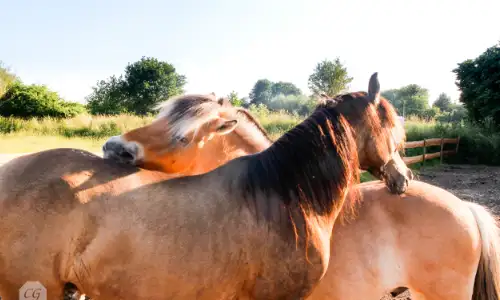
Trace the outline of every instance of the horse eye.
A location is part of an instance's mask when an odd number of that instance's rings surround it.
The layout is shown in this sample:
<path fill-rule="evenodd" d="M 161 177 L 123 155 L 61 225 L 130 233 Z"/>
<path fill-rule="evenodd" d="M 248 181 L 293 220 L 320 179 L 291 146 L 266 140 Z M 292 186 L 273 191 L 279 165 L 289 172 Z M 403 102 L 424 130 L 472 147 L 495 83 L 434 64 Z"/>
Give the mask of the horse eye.
<path fill-rule="evenodd" d="M 177 137 L 177 140 L 180 142 L 184 144 L 187 144 L 188 143 L 188 139 L 185 137 Z"/>

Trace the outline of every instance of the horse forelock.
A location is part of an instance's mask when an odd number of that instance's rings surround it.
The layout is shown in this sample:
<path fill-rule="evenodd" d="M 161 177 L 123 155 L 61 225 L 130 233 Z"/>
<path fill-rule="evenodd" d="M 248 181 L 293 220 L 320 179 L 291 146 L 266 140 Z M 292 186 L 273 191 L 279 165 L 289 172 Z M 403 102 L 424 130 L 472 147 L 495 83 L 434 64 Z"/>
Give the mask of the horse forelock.
<path fill-rule="evenodd" d="M 217 108 L 221 106 L 209 95 L 193 94 L 183 95 L 171 98 L 157 106 L 160 110 L 155 120 L 164 120 L 169 123 L 165 125 L 166 130 L 169 136 L 176 137 L 183 137 L 192 132 L 196 132 L 200 126 L 212 119 L 216 116 Z"/>
<path fill-rule="evenodd" d="M 331 105 L 337 106 L 355 129 L 365 128 L 370 130 L 376 135 L 380 134 L 383 130 L 394 141 L 396 149 L 401 150 L 404 146 L 406 136 L 404 128 L 397 118 L 397 114 L 393 107 L 388 100 L 381 96 L 377 106 L 373 106 L 368 98 L 368 93 L 361 91 L 338 95 L 330 99 Z M 328 106 L 328 103 L 322 106 Z"/>
<path fill-rule="evenodd" d="M 212 95 L 207 95 L 192 94 L 174 97 L 162 103 L 157 107 L 161 108 L 156 120 L 163 119 L 169 123 L 165 125 L 169 136 L 174 137 L 181 137 L 185 136 L 191 132 L 197 132 L 202 125 L 217 117 L 222 115 L 229 119 L 236 119 L 240 122 L 235 131 L 239 133 L 243 138 L 262 145 L 268 145 L 272 142 L 266 131 L 262 127 L 248 111 L 242 108 L 238 108 L 215 101 Z"/>

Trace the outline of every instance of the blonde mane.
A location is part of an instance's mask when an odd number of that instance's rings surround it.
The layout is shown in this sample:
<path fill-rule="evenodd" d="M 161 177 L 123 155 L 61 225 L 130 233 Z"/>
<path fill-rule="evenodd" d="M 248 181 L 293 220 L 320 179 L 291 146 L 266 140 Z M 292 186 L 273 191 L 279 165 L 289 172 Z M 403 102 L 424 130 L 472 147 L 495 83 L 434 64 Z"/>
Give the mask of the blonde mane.
<path fill-rule="evenodd" d="M 249 112 L 242 108 L 237 108 L 230 105 L 222 105 L 222 102 L 216 101 L 215 94 L 188 94 L 173 97 L 161 103 L 155 108 L 160 110 L 155 120 L 156 121 L 163 119 L 168 120 L 168 135 L 174 137 L 183 137 L 192 132 L 196 133 L 202 125 L 216 118 L 221 117 L 238 120 L 238 124 L 235 131 L 240 137 L 253 143 L 266 144 L 270 145 L 272 142 L 265 131 Z"/>

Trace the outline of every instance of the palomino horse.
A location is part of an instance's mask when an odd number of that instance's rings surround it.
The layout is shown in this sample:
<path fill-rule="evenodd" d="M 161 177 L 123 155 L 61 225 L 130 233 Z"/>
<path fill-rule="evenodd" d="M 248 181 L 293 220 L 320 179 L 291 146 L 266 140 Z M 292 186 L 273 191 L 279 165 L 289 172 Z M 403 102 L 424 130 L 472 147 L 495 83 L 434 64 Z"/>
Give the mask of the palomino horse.
<path fill-rule="evenodd" d="M 17 298 L 19 288 L 27 281 L 37 280 L 46 287 L 48 299 L 62 299 L 64 283 L 71 282 L 83 293 L 95 299 L 305 299 L 324 276 L 328 266 L 333 225 L 343 207 L 348 210 L 355 204 L 355 197 L 346 198 L 347 190 L 359 182 L 357 150 L 350 126 L 334 106 L 324 106 L 286 133 L 268 148 L 256 154 L 237 158 L 205 174 L 167 180 L 167 175 L 101 159 L 86 152 L 69 149 L 48 150 L 14 159 L 0 168 L 0 295 L 8 300 Z M 191 132 L 196 123 L 184 123 L 185 128 L 178 127 L 176 134 Z M 224 130 L 226 125 L 215 125 L 216 130 Z"/>
<path fill-rule="evenodd" d="M 387 192 L 381 183 L 372 182 L 359 185 L 362 197 L 357 213 L 357 217 L 346 222 L 337 222 L 334 227 L 329 267 L 325 276 L 309 298 L 314 299 L 377 299 L 386 293 L 408 287 L 411 291 L 413 299 L 464 299 L 498 300 L 500 289 L 500 245 L 499 236 L 500 232 L 493 216 L 480 205 L 461 200 L 443 189 L 418 181 L 413 182 L 402 197 Z M 205 108 L 199 107 L 205 102 L 191 103 L 190 111 L 199 111 L 198 115 L 186 115 L 186 119 L 177 119 L 173 122 L 165 122 L 164 127 L 175 126 L 177 122 L 188 123 L 198 123 L 198 118 L 204 119 L 204 114 L 217 115 L 217 111 L 224 111 L 225 116 L 236 119 L 238 109 L 233 108 L 232 117 L 227 108 L 215 105 Z M 253 119 L 240 120 L 239 126 L 246 124 L 236 133 L 227 134 L 226 147 L 234 150 L 247 148 L 239 142 L 231 145 L 231 141 L 241 141 L 231 135 L 251 137 L 259 134 L 260 130 L 251 130 L 262 127 Z M 396 116 L 393 110 L 383 110 L 379 109 L 379 115 L 384 118 L 396 120 Z M 209 157 L 221 161 L 232 159 L 222 151 L 212 153 Z M 338 108 L 348 100 L 354 106 L 360 98 L 349 98 L 337 103 Z M 263 134 L 252 139 L 245 139 L 250 145 L 267 136 Z M 147 130 L 142 134 L 137 129 L 135 133 L 147 142 Z M 179 98 L 167 104 L 175 108 L 183 99 Z M 164 135 L 159 140 L 168 141 L 172 138 Z M 161 165 L 161 161 L 151 161 L 150 164 Z M 182 157 L 182 149 L 177 149 L 176 154 Z M 390 130 L 389 121 L 382 124 Z M 381 98 L 379 103 L 385 103 L 385 99 Z M 254 121 L 255 127 L 247 125 Z M 147 144 L 140 147 L 149 148 Z"/>
<path fill-rule="evenodd" d="M 221 98 L 217 103 L 213 94 L 207 95 L 186 95 L 170 99 L 163 104 L 158 117 L 153 123 L 118 136 L 111 137 L 103 146 L 104 157 L 148 169 L 161 171 L 169 174 L 194 175 L 207 172 L 233 158 L 261 151 L 269 147 L 272 143 L 264 130 L 245 109 L 239 109 L 236 115 L 232 106 Z M 403 126 L 392 116 L 396 114 L 392 106 L 384 99 L 380 98 L 380 86 L 375 72 L 369 80 L 369 92 L 348 94 L 336 98 L 328 104 L 336 105 L 336 109 L 346 118 L 355 131 L 361 169 L 367 170 L 378 178 L 385 180 L 390 190 L 400 194 L 404 192 L 413 176 L 412 172 L 403 162 L 398 151 L 397 145 L 401 145 L 405 135 Z M 185 123 L 194 124 L 188 128 Z M 186 131 L 191 128 L 196 128 L 196 130 Z M 325 103 L 319 107 L 326 107 Z"/>

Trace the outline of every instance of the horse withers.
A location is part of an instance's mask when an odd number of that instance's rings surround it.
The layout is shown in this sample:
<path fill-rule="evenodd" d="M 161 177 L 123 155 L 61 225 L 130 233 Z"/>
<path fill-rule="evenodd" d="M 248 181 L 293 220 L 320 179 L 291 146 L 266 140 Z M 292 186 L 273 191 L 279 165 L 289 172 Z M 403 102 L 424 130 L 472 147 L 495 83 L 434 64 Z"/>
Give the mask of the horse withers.
<path fill-rule="evenodd" d="M 256 154 L 236 158 L 208 173 L 166 180 L 170 177 L 162 172 L 149 171 L 99 158 L 86 152 L 64 149 L 43 151 L 14 159 L 0 168 L 0 272 L 0 294 L 7 299 L 15 299 L 21 286 L 27 281 L 37 280 L 46 287 L 48 299 L 62 299 L 65 284 L 72 283 L 84 294 L 94 299 L 268 299 L 302 299 L 307 297 L 325 274 L 328 266 L 333 224 L 343 209 L 349 210 L 355 203 L 355 197 L 346 198 L 347 190 L 356 186 L 359 176 L 356 144 L 350 126 L 335 107 L 324 107 L 290 130 L 268 148 Z M 197 124 L 185 123 L 176 133 L 191 132 Z M 232 122 L 214 126 L 216 133 L 224 132 Z"/>
<path fill-rule="evenodd" d="M 324 277 L 309 299 L 376 299 L 389 292 L 396 294 L 409 288 L 414 299 L 455 299 L 496 300 L 500 289 L 499 230 L 493 215 L 480 205 L 464 201 L 441 189 L 419 181 L 413 181 L 403 196 L 388 193 L 381 183 L 370 182 L 359 185 L 362 198 L 355 217 L 345 222 L 336 221 L 331 242 L 330 264 Z M 267 145 L 272 144 L 255 119 L 250 117 L 240 118 L 243 114 L 241 108 L 232 108 L 232 112 L 224 105 L 198 106 L 198 104 L 180 97 L 166 104 L 169 110 L 176 111 L 175 107 L 187 107 L 198 114 L 186 115 L 186 119 L 170 121 L 166 115 L 165 126 L 175 126 L 177 122 L 199 124 L 197 118 L 204 119 L 206 115 L 221 115 L 222 110 L 226 119 L 238 119 L 238 127 L 226 136 L 225 149 L 232 149 L 233 153 L 247 153 L 248 147 L 257 141 L 268 140 Z M 376 107 L 378 118 L 389 120 L 385 122 L 370 120 L 376 115 L 370 114 L 364 119 L 367 124 L 381 124 L 385 132 L 393 132 L 395 137 L 388 141 L 404 141 L 404 131 L 397 131 L 391 126 L 394 122 L 399 123 L 393 108 L 382 96 L 379 103 L 387 107 Z M 349 104 L 356 107 L 356 101 L 366 103 L 361 93 L 353 93 L 335 100 L 338 106 Z M 213 146 L 214 152 L 206 154 L 218 162 L 235 158 Z M 358 153 L 368 152 L 374 148 L 364 149 L 370 144 L 358 142 Z M 142 147 L 149 148 L 147 131 L 143 131 Z M 166 135 L 155 142 L 170 141 L 170 137 Z M 352 110 L 343 109 L 344 116 L 352 120 L 348 112 Z M 175 152 L 182 157 L 182 148 Z M 375 143 L 379 147 L 384 147 L 385 143 Z M 388 150 L 375 153 L 391 153 Z M 389 147 L 401 147 L 401 145 L 393 145 Z M 243 141 L 239 136 L 246 137 Z M 152 163 L 159 165 L 163 162 Z"/>

